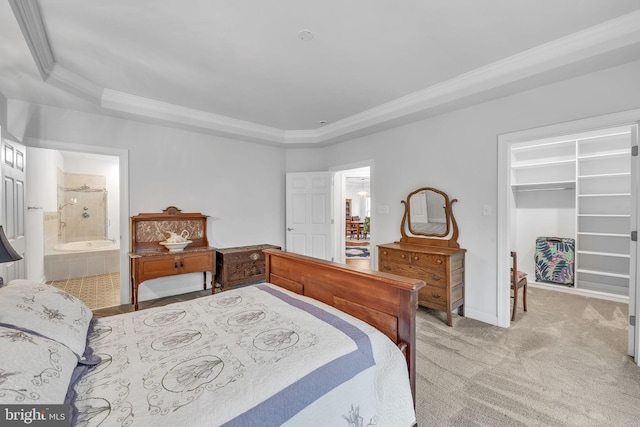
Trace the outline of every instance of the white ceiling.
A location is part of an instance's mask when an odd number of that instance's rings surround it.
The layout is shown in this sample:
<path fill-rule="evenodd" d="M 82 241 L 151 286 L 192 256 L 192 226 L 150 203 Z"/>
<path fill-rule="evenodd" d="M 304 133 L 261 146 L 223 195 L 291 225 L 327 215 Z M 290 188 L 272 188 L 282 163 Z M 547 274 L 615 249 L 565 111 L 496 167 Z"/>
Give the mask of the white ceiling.
<path fill-rule="evenodd" d="M 0 90 L 7 98 L 79 110 L 127 117 L 272 144 L 327 144 L 594 70 L 640 59 L 640 0 L 632 0 L 288 0 L 268 1 L 260 0 L 12 0 L 0 3 Z M 300 30 L 310 30 L 314 37 L 306 42 L 297 36 Z"/>

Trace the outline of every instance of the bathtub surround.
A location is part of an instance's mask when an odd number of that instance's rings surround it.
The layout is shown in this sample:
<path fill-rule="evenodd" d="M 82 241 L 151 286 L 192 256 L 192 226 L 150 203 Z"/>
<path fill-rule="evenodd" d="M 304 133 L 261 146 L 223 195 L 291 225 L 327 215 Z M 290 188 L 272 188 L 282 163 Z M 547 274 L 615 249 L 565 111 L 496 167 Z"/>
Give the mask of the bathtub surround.
<path fill-rule="evenodd" d="M 119 259 L 120 253 L 118 241 L 100 240 L 92 241 L 75 242 L 64 244 L 59 244 L 50 249 L 45 253 L 44 260 L 45 274 L 47 281 L 54 280 L 63 280 L 73 278 L 81 278 L 84 276 L 92 276 L 119 272 Z"/>

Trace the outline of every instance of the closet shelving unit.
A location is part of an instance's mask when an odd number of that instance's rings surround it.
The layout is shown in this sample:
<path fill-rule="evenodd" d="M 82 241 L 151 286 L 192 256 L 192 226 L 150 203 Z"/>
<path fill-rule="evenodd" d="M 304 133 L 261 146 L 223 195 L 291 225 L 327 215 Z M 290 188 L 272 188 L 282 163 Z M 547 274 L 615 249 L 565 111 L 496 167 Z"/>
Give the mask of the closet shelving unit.
<path fill-rule="evenodd" d="M 620 132 L 577 140 L 577 190 L 576 194 L 577 222 L 576 280 L 580 288 L 622 296 L 628 296 L 629 286 L 630 252 L 631 175 L 630 171 L 631 159 L 630 132 Z"/>
<path fill-rule="evenodd" d="M 533 142 L 512 147 L 511 154 L 511 187 L 514 192 L 574 189 L 567 197 L 575 197 L 576 219 L 575 289 L 620 297 L 628 296 L 630 259 L 631 157 L 630 130 L 617 128 L 606 132 L 578 135 L 571 139 L 548 142 Z"/>
<path fill-rule="evenodd" d="M 561 141 L 535 145 L 512 148 L 512 161 L 511 165 L 512 175 L 511 183 L 513 191 L 532 191 L 545 190 L 568 189 L 576 187 L 576 141 Z"/>

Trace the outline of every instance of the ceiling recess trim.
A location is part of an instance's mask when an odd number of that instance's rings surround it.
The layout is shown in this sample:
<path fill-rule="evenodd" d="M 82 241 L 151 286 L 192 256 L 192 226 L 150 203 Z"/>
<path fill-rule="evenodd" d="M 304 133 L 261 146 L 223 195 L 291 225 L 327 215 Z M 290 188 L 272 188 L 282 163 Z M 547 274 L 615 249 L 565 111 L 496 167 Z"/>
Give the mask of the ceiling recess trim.
<path fill-rule="evenodd" d="M 633 45 L 640 44 L 640 11 L 636 11 L 512 56 L 392 101 L 313 130 L 284 130 L 129 94 L 101 87 L 65 69 L 56 63 L 37 0 L 9 0 L 15 15 L 43 80 L 67 91 L 90 101 L 106 110 L 119 115 L 194 131 L 231 137 L 270 145 L 295 146 L 324 146 L 396 126 L 403 123 L 437 113 L 443 106 L 453 103 L 464 103 L 466 99 L 479 99 L 510 84 Z"/>

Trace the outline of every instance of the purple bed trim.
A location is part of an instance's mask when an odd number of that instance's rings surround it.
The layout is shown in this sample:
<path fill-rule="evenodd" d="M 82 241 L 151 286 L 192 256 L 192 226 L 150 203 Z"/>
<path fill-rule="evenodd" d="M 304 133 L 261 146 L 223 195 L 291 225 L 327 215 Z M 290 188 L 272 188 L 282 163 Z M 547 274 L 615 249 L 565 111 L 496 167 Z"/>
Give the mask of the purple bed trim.
<path fill-rule="evenodd" d="M 265 285 L 256 285 L 257 288 L 270 294 L 293 306 L 305 311 L 339 330 L 351 338 L 357 346 L 356 350 L 332 361 L 318 368 L 251 409 L 224 424 L 224 426 L 241 426 L 254 425 L 256 420 L 260 420 L 260 426 L 279 426 L 291 418 L 303 409 L 331 390 L 362 372 L 375 364 L 369 338 L 363 331 L 337 316 L 309 303 L 305 302 Z"/>

